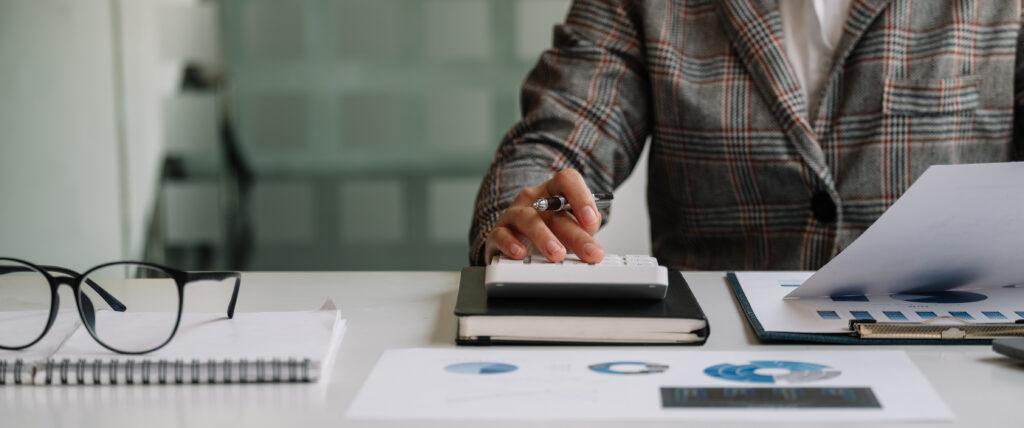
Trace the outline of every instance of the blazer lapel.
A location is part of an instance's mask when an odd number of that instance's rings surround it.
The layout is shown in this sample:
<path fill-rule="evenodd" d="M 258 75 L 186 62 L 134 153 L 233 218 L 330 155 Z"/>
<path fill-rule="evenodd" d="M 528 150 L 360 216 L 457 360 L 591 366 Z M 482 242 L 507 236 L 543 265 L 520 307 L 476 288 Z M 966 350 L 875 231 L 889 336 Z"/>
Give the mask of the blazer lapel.
<path fill-rule="evenodd" d="M 719 13 L 724 29 L 741 61 L 751 75 L 755 85 L 762 94 L 782 129 L 806 163 L 829 189 L 833 187 L 833 180 L 826 164 L 823 151 L 808 123 L 806 101 L 798 80 L 785 53 L 780 14 L 775 0 L 726 0 L 719 3 Z"/>
<path fill-rule="evenodd" d="M 822 89 L 822 104 L 827 106 L 838 93 L 833 90 L 835 85 L 839 84 L 840 75 L 845 63 L 858 43 L 878 16 L 884 11 L 891 0 L 854 0 L 850 6 L 841 37 L 835 51 L 833 65 L 827 81 Z M 826 121 L 817 121 L 818 128 L 814 128 L 816 132 L 822 132 L 821 126 L 826 126 Z M 899 66 L 902 61 L 891 61 L 895 66 Z M 819 116 L 825 114 L 819 110 Z"/>
<path fill-rule="evenodd" d="M 841 66 L 845 61 L 852 51 L 854 47 L 874 21 L 889 4 L 891 0 L 855 0 L 851 3 L 843 33 L 836 48 L 835 61 L 836 66 Z"/>

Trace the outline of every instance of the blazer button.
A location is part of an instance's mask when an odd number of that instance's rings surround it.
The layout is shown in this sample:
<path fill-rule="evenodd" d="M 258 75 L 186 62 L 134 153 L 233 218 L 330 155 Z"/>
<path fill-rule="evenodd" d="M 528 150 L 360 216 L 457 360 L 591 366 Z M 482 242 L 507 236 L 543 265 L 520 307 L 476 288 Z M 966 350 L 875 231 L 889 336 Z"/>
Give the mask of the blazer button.
<path fill-rule="evenodd" d="M 815 193 L 811 202 L 811 208 L 814 216 L 819 222 L 828 223 L 835 221 L 837 216 L 836 210 L 837 210 L 836 206 L 827 192 L 823 191 Z"/>

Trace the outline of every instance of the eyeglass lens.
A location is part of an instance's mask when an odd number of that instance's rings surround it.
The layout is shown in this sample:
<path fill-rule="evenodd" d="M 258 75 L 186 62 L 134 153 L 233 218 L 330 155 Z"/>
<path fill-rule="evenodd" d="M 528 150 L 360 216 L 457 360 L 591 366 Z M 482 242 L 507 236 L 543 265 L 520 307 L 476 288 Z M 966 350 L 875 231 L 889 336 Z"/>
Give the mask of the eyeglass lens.
<path fill-rule="evenodd" d="M 122 352 L 144 352 L 153 350 L 164 344 L 173 335 L 178 316 L 179 298 L 177 284 L 170 274 L 158 268 L 131 263 L 121 263 L 88 271 L 79 289 L 78 303 L 85 322 L 97 340 L 109 347 Z M 88 281 L 105 290 L 126 305 L 126 311 L 115 311 Z"/>
<path fill-rule="evenodd" d="M 26 346 L 40 337 L 46 327 L 51 307 L 51 288 L 45 275 L 28 265 L 6 260 L 0 260 L 0 346 L 15 348 Z"/>

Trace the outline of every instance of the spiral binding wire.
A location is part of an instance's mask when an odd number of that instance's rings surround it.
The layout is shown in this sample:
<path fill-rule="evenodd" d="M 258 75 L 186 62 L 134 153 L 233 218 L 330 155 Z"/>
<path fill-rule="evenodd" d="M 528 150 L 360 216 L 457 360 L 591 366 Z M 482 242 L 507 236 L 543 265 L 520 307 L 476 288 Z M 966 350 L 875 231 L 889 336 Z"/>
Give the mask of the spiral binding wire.
<path fill-rule="evenodd" d="M 7 381 L 7 366 L 8 364 L 6 360 L 0 360 L 0 385 L 6 385 Z"/>
<path fill-rule="evenodd" d="M 4 385 L 8 384 L 8 372 L 11 376 L 11 381 L 15 384 L 23 384 L 23 371 L 25 368 L 25 364 L 23 359 L 16 359 L 12 362 L 7 360 L 0 360 L 0 385 Z"/>
<path fill-rule="evenodd" d="M 103 383 L 103 372 L 106 367 L 107 383 L 116 384 L 123 379 L 124 384 L 168 384 L 203 383 L 202 372 L 206 371 L 206 383 L 230 383 L 311 382 L 310 373 L 312 363 L 310 359 L 299 360 L 291 358 L 286 360 L 274 359 L 204 361 L 194 360 L 140 360 L 128 359 L 123 362 L 113 359 L 108 361 L 79 359 L 46 360 L 43 366 L 45 384 L 87 384 L 87 377 L 93 385 Z M 13 371 L 9 370 L 11 362 L 0 359 L 0 385 L 7 384 L 9 371 L 15 384 L 21 384 L 24 361 L 18 359 L 13 362 Z M 254 367 L 255 377 L 250 376 L 250 370 Z"/>

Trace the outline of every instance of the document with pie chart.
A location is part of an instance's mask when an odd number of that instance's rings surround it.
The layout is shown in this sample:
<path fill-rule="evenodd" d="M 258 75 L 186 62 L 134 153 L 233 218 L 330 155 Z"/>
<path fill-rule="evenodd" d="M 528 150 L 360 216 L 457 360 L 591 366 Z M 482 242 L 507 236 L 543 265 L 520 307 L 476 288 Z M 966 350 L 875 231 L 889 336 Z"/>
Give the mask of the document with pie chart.
<path fill-rule="evenodd" d="M 904 291 L 874 294 L 843 294 L 832 296 L 789 298 L 785 297 L 812 276 L 813 272 L 804 271 L 729 272 L 728 277 L 735 294 L 759 337 L 773 339 L 814 340 L 838 342 L 864 341 L 850 336 L 850 320 L 872 320 L 876 322 L 916 324 L 928 323 L 959 328 L 972 325 L 1009 324 L 1024 318 L 1024 285 L 1011 285 L 988 289 L 955 289 L 939 291 Z M 787 338 L 786 333 L 797 334 Z M 800 334 L 818 335 L 813 337 Z"/>
<path fill-rule="evenodd" d="M 792 290 L 786 297 L 797 298 L 848 295 L 890 295 L 908 292 L 930 293 L 954 290 L 992 290 L 1024 283 L 1024 262 L 1021 257 L 1024 246 L 1024 197 L 1020 197 L 1024 184 L 1024 162 L 982 164 L 938 165 L 929 167 L 870 227 L 799 287 Z M 858 200 L 844 201 L 850 208 L 842 210 L 851 216 L 868 207 L 858 206 Z"/>
<path fill-rule="evenodd" d="M 1019 196 L 1024 184 L 1024 162 L 931 166 L 894 204 L 852 243 L 816 272 L 736 272 L 727 274 L 733 291 L 757 334 L 761 339 L 854 343 L 868 339 L 915 341 L 985 340 L 1002 335 L 1022 335 L 1024 327 L 1013 325 L 1024 317 L 1024 198 Z M 851 337 L 851 322 L 874 329 L 858 338 Z M 847 201 L 850 213 L 857 213 L 857 200 Z"/>
<path fill-rule="evenodd" d="M 346 414 L 351 419 L 452 420 L 698 420 L 775 421 L 938 421 L 952 419 L 949 410 L 907 356 L 902 351 L 775 351 L 757 352 L 681 351 L 677 348 L 604 350 L 523 350 L 463 349 L 402 349 L 385 351 Z"/>

